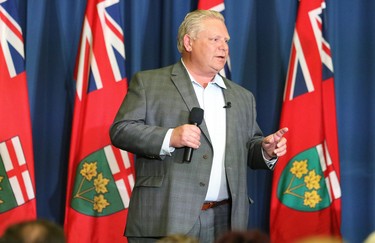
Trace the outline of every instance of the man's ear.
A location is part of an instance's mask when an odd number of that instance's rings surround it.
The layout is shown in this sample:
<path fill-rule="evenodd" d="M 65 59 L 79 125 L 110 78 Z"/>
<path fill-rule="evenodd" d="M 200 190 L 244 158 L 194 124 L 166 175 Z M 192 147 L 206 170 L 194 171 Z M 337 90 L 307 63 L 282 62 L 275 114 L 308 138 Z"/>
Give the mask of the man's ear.
<path fill-rule="evenodd" d="M 187 34 L 186 33 L 183 39 L 183 41 L 184 47 L 187 52 L 191 52 L 192 48 L 192 38 Z"/>

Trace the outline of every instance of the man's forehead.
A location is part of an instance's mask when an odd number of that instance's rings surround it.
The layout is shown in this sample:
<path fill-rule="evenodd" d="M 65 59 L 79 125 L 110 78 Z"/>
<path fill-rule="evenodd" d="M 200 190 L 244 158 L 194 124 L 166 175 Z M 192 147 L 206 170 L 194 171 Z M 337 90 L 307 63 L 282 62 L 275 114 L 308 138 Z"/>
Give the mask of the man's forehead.
<path fill-rule="evenodd" d="M 225 35 L 229 36 L 227 28 L 224 22 L 221 21 L 217 19 L 208 19 L 204 21 L 203 20 L 201 27 L 201 28 L 198 34 L 202 32 L 206 34 L 218 34 Z"/>
<path fill-rule="evenodd" d="M 197 35 L 197 37 L 218 37 L 222 38 L 229 39 L 230 37 L 227 31 L 228 30 L 222 30 L 215 28 L 202 28 L 202 29 Z"/>

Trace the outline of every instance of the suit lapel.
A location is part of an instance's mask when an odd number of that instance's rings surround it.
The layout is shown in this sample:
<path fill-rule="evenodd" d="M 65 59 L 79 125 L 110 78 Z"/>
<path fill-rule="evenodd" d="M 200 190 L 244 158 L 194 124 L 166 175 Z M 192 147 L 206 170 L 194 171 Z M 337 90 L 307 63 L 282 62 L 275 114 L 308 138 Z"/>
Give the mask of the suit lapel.
<path fill-rule="evenodd" d="M 193 107 L 200 107 L 197 99 L 195 93 L 194 89 L 189 78 L 189 76 L 187 72 L 180 61 L 173 66 L 171 77 L 173 83 L 174 83 L 176 88 L 180 94 L 183 100 L 187 106 L 190 111 Z"/>
<path fill-rule="evenodd" d="M 231 162 L 232 161 L 231 156 L 236 153 L 235 150 L 236 138 L 234 137 L 235 135 L 235 129 L 237 129 L 234 124 L 237 124 L 235 120 L 237 118 L 237 114 L 239 110 L 238 104 L 237 106 L 235 101 L 239 98 L 236 98 L 231 86 L 225 77 L 224 79 L 223 77 L 227 89 L 223 89 L 223 93 L 225 102 L 226 105 L 229 101 L 231 103 L 231 107 L 226 109 L 226 157 L 225 161 Z"/>
<path fill-rule="evenodd" d="M 198 100 L 188 74 L 180 60 L 179 62 L 175 64 L 172 70 L 171 77 L 171 79 L 181 96 L 189 111 L 191 111 L 193 107 L 200 107 Z M 202 132 L 206 137 L 210 143 L 211 143 L 207 127 L 205 122 L 204 119 L 200 126 Z"/>

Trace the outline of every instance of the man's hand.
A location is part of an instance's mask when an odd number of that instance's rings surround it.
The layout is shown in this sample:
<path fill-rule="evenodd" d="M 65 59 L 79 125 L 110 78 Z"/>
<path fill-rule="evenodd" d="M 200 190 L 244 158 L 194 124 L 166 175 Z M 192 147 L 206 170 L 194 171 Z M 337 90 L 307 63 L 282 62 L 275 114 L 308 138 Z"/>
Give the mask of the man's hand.
<path fill-rule="evenodd" d="M 197 126 L 189 124 L 185 124 L 175 128 L 174 129 L 171 136 L 170 145 L 172 147 L 178 148 L 183 147 L 190 147 L 194 149 L 197 149 L 201 145 L 200 140 L 201 131 L 200 130 Z"/>
<path fill-rule="evenodd" d="M 280 157 L 281 156 L 285 155 L 287 146 L 287 141 L 285 137 L 283 137 L 286 132 L 288 132 L 288 128 L 284 127 L 276 132 L 264 138 L 262 142 L 262 147 L 265 153 L 266 154 L 264 154 L 267 159 L 270 159 L 276 156 Z"/>

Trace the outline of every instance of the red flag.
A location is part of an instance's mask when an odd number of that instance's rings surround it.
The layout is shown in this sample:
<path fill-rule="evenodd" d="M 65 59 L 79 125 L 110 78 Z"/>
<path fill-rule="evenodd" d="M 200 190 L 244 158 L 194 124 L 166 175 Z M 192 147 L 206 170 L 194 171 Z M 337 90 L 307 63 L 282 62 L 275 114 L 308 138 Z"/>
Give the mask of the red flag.
<path fill-rule="evenodd" d="M 272 242 L 288 242 L 305 237 L 321 235 L 341 237 L 340 229 L 341 221 L 341 197 L 338 140 L 336 121 L 334 82 L 331 52 L 327 37 L 325 21 L 326 7 L 324 0 L 300 0 L 292 45 L 288 73 L 285 88 L 280 127 L 288 126 L 290 132 L 286 135 L 288 142 L 288 153 L 280 158 L 274 172 L 273 189 L 271 205 L 271 225 L 270 230 Z"/>
<path fill-rule="evenodd" d="M 134 184 L 133 156 L 110 145 L 109 129 L 127 91 L 127 79 L 125 73 L 125 53 L 123 29 L 121 25 L 119 0 L 88 0 L 83 25 L 79 52 L 77 56 L 75 76 L 76 82 L 76 92 L 70 152 L 65 223 L 64 227 L 68 238 L 68 242 L 80 242 L 84 243 L 101 242 L 123 242 L 127 240 L 123 235 L 125 226 L 130 195 Z"/>
<path fill-rule="evenodd" d="M 0 112 L 1 116 L 0 129 L 0 235 L 9 225 L 26 220 L 31 220 L 36 218 L 35 183 L 34 178 L 34 165 L 30 111 L 25 66 L 24 41 L 21 27 L 18 22 L 19 22 L 15 1 L 9 0 L 0 2 L 0 27 L 1 31 L 0 54 Z"/>
<path fill-rule="evenodd" d="M 198 9 L 209 10 L 214 10 L 224 15 L 225 5 L 224 0 L 199 0 L 198 3 Z M 224 67 L 220 72 L 221 75 L 228 78 L 229 80 L 231 77 L 231 68 L 230 57 L 228 56 L 226 65 Z"/>
<path fill-rule="evenodd" d="M 224 0 L 199 0 L 198 5 L 198 9 L 203 9 L 210 10 L 208 9 L 214 10 L 220 12 L 224 11 L 225 7 L 224 2 Z"/>

